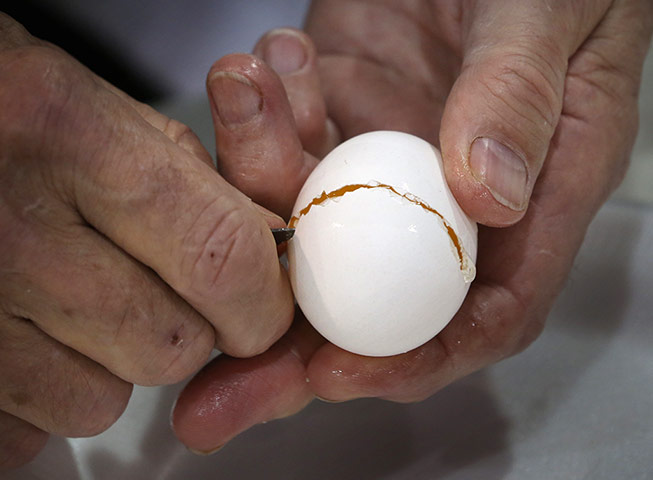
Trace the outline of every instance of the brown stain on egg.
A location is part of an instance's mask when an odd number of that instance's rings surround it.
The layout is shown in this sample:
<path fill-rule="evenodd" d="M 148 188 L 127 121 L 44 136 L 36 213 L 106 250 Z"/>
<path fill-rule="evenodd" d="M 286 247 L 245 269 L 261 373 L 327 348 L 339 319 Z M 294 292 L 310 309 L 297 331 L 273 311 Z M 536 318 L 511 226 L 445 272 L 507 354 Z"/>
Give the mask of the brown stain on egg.
<path fill-rule="evenodd" d="M 465 270 L 465 259 L 461 241 L 448 221 L 436 210 L 426 203 L 411 195 L 398 192 L 395 188 L 390 185 L 379 183 L 374 185 L 362 184 L 357 184 L 347 185 L 328 193 L 323 191 L 321 195 L 313 199 L 307 206 L 300 210 L 298 215 L 291 218 L 288 225 L 289 228 L 295 228 L 300 218 L 308 214 L 313 206 L 320 205 L 330 199 L 340 198 L 349 193 L 362 189 L 384 189 L 420 207 L 429 212 L 434 214 L 440 218 L 457 253 L 459 260 L 461 272 Z"/>

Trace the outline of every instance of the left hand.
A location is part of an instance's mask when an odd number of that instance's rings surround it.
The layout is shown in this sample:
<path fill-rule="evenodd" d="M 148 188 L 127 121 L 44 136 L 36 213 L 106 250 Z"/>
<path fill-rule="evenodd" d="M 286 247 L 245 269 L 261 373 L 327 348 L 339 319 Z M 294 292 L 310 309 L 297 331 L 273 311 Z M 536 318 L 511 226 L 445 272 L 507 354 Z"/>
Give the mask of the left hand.
<path fill-rule="evenodd" d="M 316 396 L 334 401 L 373 396 L 401 402 L 422 400 L 462 376 L 520 351 L 537 337 L 555 297 L 562 286 L 593 215 L 622 177 L 636 131 L 638 85 L 651 31 L 651 4 L 644 1 L 582 2 L 545 10 L 542 2 L 507 1 L 498 2 L 353 2 L 326 0 L 314 2 L 307 26 L 319 48 L 321 78 L 332 125 L 315 91 L 315 53 L 305 36 L 306 60 L 300 70 L 279 69 L 299 120 L 297 134 L 290 119 L 268 117 L 268 127 L 277 134 L 257 143 L 267 162 L 253 166 L 251 152 L 242 156 L 247 161 L 226 166 L 225 177 L 264 206 L 286 214 L 293 204 L 295 190 L 278 188 L 264 179 L 282 157 L 274 158 L 275 141 L 293 148 L 282 153 L 311 167 L 316 159 L 302 153 L 299 139 L 316 154 L 327 150 L 337 139 L 335 124 L 345 138 L 370 130 L 391 129 L 411 132 L 441 147 L 449 184 L 462 207 L 479 223 L 503 229 L 480 228 L 477 277 L 461 309 L 446 329 L 425 345 L 402 355 L 383 358 L 360 357 L 325 342 L 305 321 L 297 320 L 288 334 L 268 351 L 252 359 L 239 360 L 223 356 L 211 363 L 186 387 L 174 410 L 173 425 L 181 440 L 195 450 L 210 451 L 256 423 L 294 413 Z M 279 33 L 265 37 L 256 49 L 268 59 L 279 46 Z M 511 149 L 524 166 L 512 168 L 514 175 L 496 175 Z M 497 140 L 480 142 L 482 156 L 476 157 L 471 148 L 477 138 Z M 277 87 L 262 94 L 273 103 L 279 101 Z M 281 175 L 302 182 L 307 172 L 303 168 L 296 177 Z M 257 74 L 271 82 L 262 68 Z M 243 139 L 238 148 L 248 150 Z"/>

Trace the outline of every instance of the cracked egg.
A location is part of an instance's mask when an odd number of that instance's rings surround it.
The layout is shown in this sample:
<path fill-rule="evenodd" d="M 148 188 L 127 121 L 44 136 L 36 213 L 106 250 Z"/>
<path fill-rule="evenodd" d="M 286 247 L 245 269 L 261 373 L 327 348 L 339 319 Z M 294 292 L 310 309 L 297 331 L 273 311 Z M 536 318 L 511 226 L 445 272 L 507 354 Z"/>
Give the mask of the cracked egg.
<path fill-rule="evenodd" d="M 445 180 L 440 153 L 433 146 L 415 136 L 398 132 L 380 131 L 360 135 L 338 146 L 312 172 L 299 193 L 289 225 L 297 230 L 288 244 L 288 266 L 292 287 L 298 304 L 309 321 L 326 339 L 346 350 L 366 356 L 388 356 L 405 352 L 424 344 L 444 328 L 460 307 L 474 278 L 477 246 L 477 227 L 460 208 L 449 189 Z"/>

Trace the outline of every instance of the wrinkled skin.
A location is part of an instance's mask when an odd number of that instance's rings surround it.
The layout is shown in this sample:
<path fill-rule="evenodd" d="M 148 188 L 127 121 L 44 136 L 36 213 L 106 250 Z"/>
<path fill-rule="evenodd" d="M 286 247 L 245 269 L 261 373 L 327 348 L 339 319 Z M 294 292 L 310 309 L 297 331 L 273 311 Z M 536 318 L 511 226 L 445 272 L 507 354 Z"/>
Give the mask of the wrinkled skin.
<path fill-rule="evenodd" d="M 173 383 L 189 377 L 205 363 L 214 345 L 237 358 L 262 353 L 287 331 L 293 317 L 293 300 L 286 274 L 280 265 L 270 227 L 284 226 L 284 220 L 255 204 L 218 175 L 208 154 L 188 128 L 137 102 L 100 79 L 57 48 L 33 38 L 13 20 L 0 13 L 0 468 L 11 468 L 27 461 L 39 451 L 50 433 L 68 436 L 93 436 L 110 426 L 126 407 L 133 384 L 152 385 Z M 227 99 L 221 113 L 232 122 L 239 123 Z M 254 97 L 249 113 L 273 106 Z M 222 83 L 226 94 L 240 83 L 229 78 Z M 245 104 L 240 100 L 237 111 L 243 113 Z"/>
<path fill-rule="evenodd" d="M 185 389 L 172 416 L 175 432 L 192 450 L 212 451 L 255 423 L 296 413 L 317 396 L 336 402 L 366 396 L 404 402 L 420 400 L 466 374 L 521 350 L 538 335 L 552 302 L 563 283 L 590 219 L 623 174 L 636 129 L 636 99 L 642 63 L 651 32 L 651 4 L 642 0 L 566 2 L 564 7 L 539 1 L 448 2 L 404 1 L 322 1 L 315 2 L 306 28 L 317 44 L 296 32 L 276 31 L 263 38 L 256 49 L 282 77 L 261 61 L 246 55 L 229 56 L 215 63 L 207 81 L 217 136 L 221 177 L 213 169 L 208 154 L 186 127 L 131 99 L 93 75 L 58 49 L 32 38 L 11 19 L 0 15 L 0 448 L 0 466 L 7 468 L 26 462 L 41 449 L 49 433 L 74 436 L 93 435 L 110 426 L 125 408 L 133 383 L 152 385 L 181 381 L 202 365 L 214 344 L 226 352 L 203 369 Z M 299 315 L 285 335 L 293 310 L 290 290 L 267 228 L 284 224 L 279 217 L 251 203 L 241 192 L 280 216 L 287 216 L 301 184 L 320 158 L 343 138 L 382 127 L 412 132 L 442 147 L 450 187 L 468 213 L 484 225 L 509 228 L 480 228 L 478 276 L 463 307 L 448 327 L 430 343 L 400 356 L 372 359 L 353 355 L 325 342 Z M 527 165 L 522 200 L 499 195 L 485 184 L 497 177 L 469 169 L 470 144 L 477 137 L 492 138 L 515 151 Z M 291 64 L 291 50 L 304 66 Z"/>
<path fill-rule="evenodd" d="M 285 151 L 311 168 L 317 160 L 300 149 L 299 142 L 318 157 L 340 140 L 366 131 L 384 129 L 408 131 L 441 147 L 448 182 L 459 203 L 480 225 L 477 276 L 459 313 L 438 336 L 416 350 L 388 358 L 366 358 L 345 351 L 321 339 L 300 316 L 283 339 L 265 353 L 247 360 L 221 356 L 203 369 L 181 394 L 173 415 L 173 427 L 181 440 L 195 450 L 210 452 L 253 424 L 295 413 L 317 396 L 334 402 L 369 396 L 407 403 L 424 399 L 458 378 L 522 350 L 537 337 L 555 298 L 563 285 L 591 218 L 623 177 L 637 129 L 637 100 L 642 64 L 651 38 L 653 3 L 644 0 L 559 2 L 511 0 L 492 1 L 367 1 L 315 0 L 305 28 L 316 44 L 297 32 L 274 31 L 263 37 L 254 51 L 279 71 L 297 119 L 297 133 L 290 119 L 259 119 L 275 129 L 275 145 L 293 145 Z M 283 167 L 285 160 L 267 156 L 265 162 L 252 162 L 244 144 L 228 146 L 229 158 L 221 162 L 225 178 L 254 199 L 283 216 L 290 212 L 296 190 L 290 187 L 302 181 L 306 169 Z M 497 140 L 502 146 L 492 152 L 512 150 L 525 165 L 502 177 L 499 170 L 473 168 L 472 142 L 477 138 Z M 227 57 L 213 67 L 242 71 L 252 62 L 246 57 Z M 262 68 L 248 77 L 259 85 L 268 82 L 268 72 Z M 307 51 L 301 68 L 292 69 L 288 58 L 300 58 L 297 49 Z M 279 89 L 262 89 L 264 98 L 275 99 Z M 274 170 L 283 172 L 274 183 L 264 181 Z M 509 178 L 507 196 L 500 189 Z M 325 103 L 320 102 L 319 79 Z M 221 130 L 216 131 L 220 151 Z"/>

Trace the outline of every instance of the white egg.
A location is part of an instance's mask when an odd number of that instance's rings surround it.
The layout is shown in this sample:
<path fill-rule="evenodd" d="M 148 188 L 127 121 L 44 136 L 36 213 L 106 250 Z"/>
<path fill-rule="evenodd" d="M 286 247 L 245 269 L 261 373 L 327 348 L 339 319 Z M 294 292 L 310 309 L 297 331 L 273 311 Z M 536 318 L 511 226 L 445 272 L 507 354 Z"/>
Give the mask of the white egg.
<path fill-rule="evenodd" d="M 439 152 L 428 143 L 412 135 L 396 132 L 380 131 L 360 135 L 338 146 L 315 169 L 308 178 L 297 199 L 290 224 L 297 229 L 288 246 L 289 274 L 296 299 L 307 319 L 327 339 L 339 347 L 358 354 L 370 356 L 387 356 L 402 353 L 424 344 L 444 328 L 462 304 L 474 276 L 477 245 L 477 227 L 460 208 L 446 184 Z"/>

